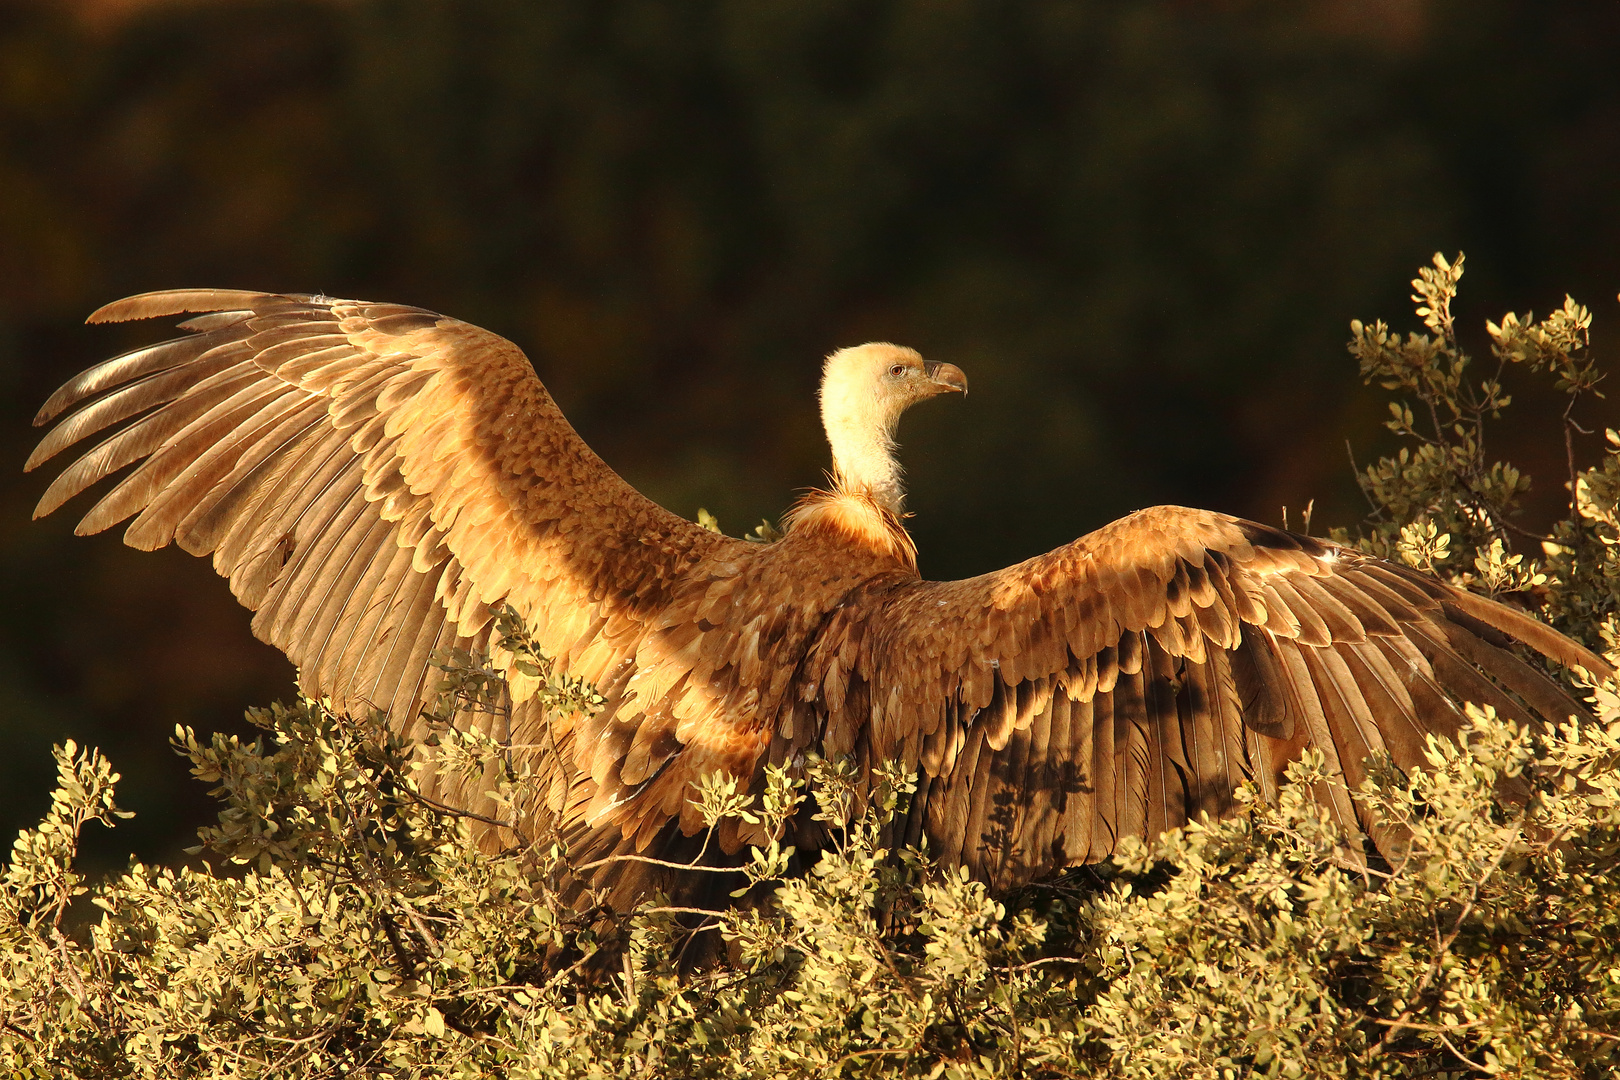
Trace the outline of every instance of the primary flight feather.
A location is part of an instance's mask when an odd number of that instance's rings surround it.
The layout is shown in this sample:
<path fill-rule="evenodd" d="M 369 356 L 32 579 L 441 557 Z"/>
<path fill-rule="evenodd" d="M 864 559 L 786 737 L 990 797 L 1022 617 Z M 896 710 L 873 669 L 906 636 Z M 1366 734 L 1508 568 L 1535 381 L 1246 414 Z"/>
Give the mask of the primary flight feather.
<path fill-rule="evenodd" d="M 894 428 L 912 403 L 967 387 L 962 371 L 885 343 L 842 350 L 826 360 L 820 406 L 833 457 L 832 490 L 811 493 L 789 512 L 783 537 L 766 545 L 725 538 L 660 508 L 624 482 L 579 439 L 516 346 L 486 331 L 421 309 L 332 298 L 218 290 L 176 290 L 131 297 L 96 311 L 92 323 L 190 314 L 186 335 L 93 366 L 47 400 L 35 423 L 58 421 L 26 464 L 31 470 L 74 443 L 123 424 L 59 475 L 39 502 L 39 517 L 116 471 L 134 466 L 79 522 L 81 535 L 130 519 L 126 543 L 206 554 L 253 617 L 253 630 L 297 663 L 301 689 L 352 715 L 378 709 L 407 734 L 422 735 L 440 673 L 429 658 L 443 649 L 490 650 L 496 609 L 510 605 L 560 672 L 595 683 L 606 703 L 595 714 L 547 715 L 527 678 L 513 671 L 504 708 L 472 718 L 533 763 L 545 782 L 544 805 L 519 808 L 525 824 L 553 827 L 582 864 L 621 854 L 725 860 L 763 837 L 733 819 L 704 847 L 693 785 L 716 771 L 757 790 L 770 763 L 802 771 L 808 753 L 851 760 L 863 782 L 889 758 L 919 773 L 919 787 L 895 833 L 1001 888 L 1111 854 L 1119 840 L 1226 813 L 1243 778 L 1272 793 L 1286 764 L 1314 745 L 1351 789 L 1379 755 L 1406 769 L 1422 764 L 1426 733 L 1454 734 L 1463 720 L 1457 701 L 1477 701 L 1524 720 L 1561 721 L 1586 710 L 1518 655 L 1518 647 L 1606 676 L 1603 660 L 1523 613 L 1357 551 L 1211 512 L 1163 506 L 1138 512 L 1038 558 L 963 582 L 922 581 L 904 526 Z M 621 908 L 656 884 L 682 892 L 682 878 L 640 860 L 606 860 L 593 878 Z M 1316 792 L 1351 836 L 1379 832 L 1338 783 Z M 479 786 L 445 774 L 433 793 L 456 806 L 481 807 Z M 820 834 L 802 812 L 792 840 L 813 850 Z"/>

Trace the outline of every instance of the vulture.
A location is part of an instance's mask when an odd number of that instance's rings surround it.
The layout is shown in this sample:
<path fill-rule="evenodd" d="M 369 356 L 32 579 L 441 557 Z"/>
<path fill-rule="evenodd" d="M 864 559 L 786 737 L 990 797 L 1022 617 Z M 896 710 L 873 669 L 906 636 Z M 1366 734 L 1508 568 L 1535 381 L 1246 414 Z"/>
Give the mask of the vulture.
<path fill-rule="evenodd" d="M 131 465 L 79 522 L 82 535 L 128 520 L 127 544 L 207 555 L 253 618 L 253 631 L 296 662 L 300 689 L 346 715 L 384 715 L 397 730 L 422 738 L 442 671 L 431 660 L 447 649 L 490 652 L 510 673 L 500 708 L 463 716 L 506 745 L 541 778 L 533 805 L 490 811 L 483 843 L 499 846 L 514 823 L 561 839 L 605 902 L 624 910 L 653 888 L 692 897 L 704 875 L 660 863 L 735 864 L 770 837 L 746 821 L 726 820 L 710 836 L 692 799 L 701 778 L 718 773 L 757 793 L 771 765 L 802 777 L 813 754 L 848 763 L 860 790 L 892 759 L 918 775 L 916 792 L 890 826 L 894 843 L 925 843 L 934 857 L 1001 890 L 1111 855 L 1120 841 L 1231 813 L 1242 781 L 1274 795 L 1286 765 L 1314 746 L 1334 779 L 1313 792 L 1351 839 L 1378 845 L 1381 829 L 1349 794 L 1380 759 L 1406 770 L 1423 764 L 1426 735 L 1459 730 L 1462 701 L 1486 704 L 1525 723 L 1561 722 L 1587 710 L 1534 664 L 1536 657 L 1612 675 L 1603 659 L 1523 612 L 1357 550 L 1214 512 L 1170 506 L 1143 509 L 1044 555 L 966 581 L 924 581 L 906 528 L 894 432 L 907 407 L 968 388 L 960 368 L 884 342 L 843 349 L 826 359 L 819 403 L 832 458 L 829 489 L 809 491 L 785 516 L 782 536 L 765 544 L 722 536 L 661 508 L 626 484 L 576 435 L 518 347 L 488 331 L 419 308 L 316 296 L 181 289 L 133 296 L 95 311 L 91 323 L 180 316 L 185 335 L 95 365 L 50 396 L 34 422 L 55 423 L 26 464 L 32 470 L 88 436 L 102 437 L 49 484 L 36 517 Z M 522 617 L 556 672 L 595 684 L 602 707 L 569 715 L 547 707 L 493 632 L 503 604 Z M 468 809 L 487 804 L 479 782 L 443 773 L 427 777 L 440 800 Z M 803 859 L 829 838 L 804 808 L 787 827 Z"/>

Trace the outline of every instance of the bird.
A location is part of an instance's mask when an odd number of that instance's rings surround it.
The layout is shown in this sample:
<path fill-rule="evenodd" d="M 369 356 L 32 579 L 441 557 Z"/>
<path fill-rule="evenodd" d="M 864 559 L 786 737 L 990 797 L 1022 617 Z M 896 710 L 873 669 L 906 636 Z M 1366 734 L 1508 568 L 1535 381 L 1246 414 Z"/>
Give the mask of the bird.
<path fill-rule="evenodd" d="M 706 826 L 694 793 L 713 776 L 758 794 L 771 767 L 802 780 L 815 757 L 845 765 L 863 794 L 885 762 L 898 762 L 917 782 L 888 835 L 1003 891 L 1110 857 L 1125 840 L 1235 813 L 1244 783 L 1275 799 L 1288 764 L 1315 747 L 1329 779 L 1311 791 L 1347 836 L 1375 846 L 1394 842 L 1351 794 L 1381 760 L 1405 771 L 1424 766 L 1429 735 L 1456 736 L 1470 701 L 1525 723 L 1559 723 L 1588 710 L 1527 656 L 1611 677 L 1606 661 L 1525 612 L 1351 547 L 1210 511 L 1162 505 L 1137 511 L 1041 556 L 963 581 L 925 581 L 906 527 L 896 427 L 913 404 L 968 390 L 963 370 L 886 342 L 840 349 L 825 359 L 819 402 L 832 462 L 827 486 L 801 496 L 770 543 L 726 537 L 660 507 L 617 476 L 571 427 L 518 346 L 484 329 L 419 308 L 311 295 L 192 288 L 146 293 L 99 308 L 90 323 L 184 316 L 183 336 L 121 354 L 74 377 L 45 402 L 34 423 L 54 424 L 25 465 L 31 471 L 91 435 L 102 439 L 56 476 L 39 501 L 36 518 L 118 472 L 130 470 L 84 514 L 75 531 L 92 534 L 132 518 L 123 539 L 143 551 L 173 544 L 211 561 L 252 616 L 252 630 L 296 663 L 300 690 L 342 714 L 378 716 L 407 737 L 425 738 L 446 649 L 489 654 L 509 675 L 500 708 L 465 717 L 533 768 L 540 794 L 505 819 L 478 813 L 485 845 L 507 844 L 518 826 L 559 838 L 603 903 L 627 911 L 656 888 L 677 897 L 702 891 L 686 862 L 731 866 L 774 837 L 743 818 Z M 551 710 L 495 632 L 502 610 L 516 614 L 556 672 L 596 687 L 598 709 Z M 489 806 L 477 780 L 429 774 L 437 800 L 455 807 Z M 829 837 L 803 808 L 786 826 L 803 860 Z"/>

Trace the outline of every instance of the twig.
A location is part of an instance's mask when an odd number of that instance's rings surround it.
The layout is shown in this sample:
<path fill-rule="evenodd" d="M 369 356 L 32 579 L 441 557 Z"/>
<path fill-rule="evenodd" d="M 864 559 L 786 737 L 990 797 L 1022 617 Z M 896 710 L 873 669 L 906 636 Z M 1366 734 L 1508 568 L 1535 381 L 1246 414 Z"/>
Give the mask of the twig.
<path fill-rule="evenodd" d="M 1388 1027 L 1399 1027 L 1407 1029 L 1438 1033 L 1480 1026 L 1483 1021 L 1479 1020 L 1465 1022 L 1447 1027 L 1415 1021 L 1404 1022 L 1374 1017 L 1371 1021 L 1378 1025 Z"/>
<path fill-rule="evenodd" d="M 1446 1046 L 1457 1059 L 1474 1069 L 1481 1072 L 1487 1072 L 1491 1071 L 1487 1065 L 1475 1062 L 1462 1053 L 1443 1032 L 1436 1032 L 1437 1036 Z"/>
<path fill-rule="evenodd" d="M 1381 513 L 1382 509 L 1362 482 L 1362 473 L 1354 458 L 1353 447 L 1351 442 L 1348 438 L 1344 441 L 1353 476 L 1357 479 L 1358 488 L 1367 500 L 1371 511 L 1376 515 Z"/>
<path fill-rule="evenodd" d="M 673 906 L 657 906 L 639 909 L 641 913 L 674 914 L 689 914 L 705 916 L 717 919 L 723 919 L 730 913 L 716 910 L 691 907 Z M 700 929 L 706 929 L 709 927 L 701 927 Z"/>
<path fill-rule="evenodd" d="M 529 847 L 531 842 L 525 833 L 514 823 L 484 815 L 464 808 L 452 806 L 426 796 L 407 783 L 402 787 L 408 794 L 430 808 L 446 814 L 465 817 L 511 831 L 518 838 L 520 846 Z"/>
<path fill-rule="evenodd" d="M 591 870 L 608 863 L 620 861 L 629 861 L 675 869 L 717 873 L 746 873 L 745 867 L 718 867 L 664 860 L 632 853 L 626 853 L 607 856 L 573 868 L 577 873 Z"/>
<path fill-rule="evenodd" d="M 75 987 L 77 1001 L 81 1004 L 87 1004 L 91 996 L 74 964 L 68 942 L 58 927 L 52 926 L 52 935 L 61 964 Z"/>

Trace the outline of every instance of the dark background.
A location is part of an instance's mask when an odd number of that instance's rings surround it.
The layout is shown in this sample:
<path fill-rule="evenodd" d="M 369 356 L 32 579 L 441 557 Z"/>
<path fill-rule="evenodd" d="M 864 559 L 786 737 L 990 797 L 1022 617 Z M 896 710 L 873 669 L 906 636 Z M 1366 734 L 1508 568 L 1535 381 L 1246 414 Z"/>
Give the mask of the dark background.
<path fill-rule="evenodd" d="M 1413 326 L 1406 282 L 1436 249 L 1469 254 L 1460 321 L 1481 353 L 1484 317 L 1557 305 L 1568 290 L 1595 309 L 1600 348 L 1612 354 L 1620 267 L 1620 3 L 1535 0 L 1364 0 L 1168 2 L 1014 0 L 216 0 L 212 3 L 0 1 L 0 464 L 0 831 L 38 819 L 51 784 L 48 745 L 69 736 L 109 751 L 138 818 L 98 843 L 99 860 L 172 858 L 210 803 L 166 745 L 174 723 L 236 730 L 243 707 L 290 694 L 290 666 L 248 635 L 248 619 L 203 561 L 69 535 L 88 498 L 37 524 L 28 512 L 54 472 L 22 476 L 33 410 L 64 378 L 104 356 L 166 335 L 163 326 L 82 327 L 99 304 L 139 290 L 198 285 L 306 291 L 419 304 L 477 322 L 519 342 L 585 438 L 633 483 L 681 515 L 707 506 L 733 534 L 778 514 L 826 463 L 813 397 L 821 356 L 864 339 L 900 340 L 968 371 L 973 395 L 918 410 L 902 432 L 925 574 L 977 574 L 1050 548 L 1135 507 L 1177 501 L 1275 521 L 1315 498 L 1317 532 L 1365 513 L 1348 465 L 1383 448 L 1381 396 L 1362 387 L 1343 346 L 1352 316 Z M 1559 502 L 1561 444 L 1546 422 L 1555 403 L 1533 395 L 1493 448 L 1542 479 L 1540 514 Z"/>

